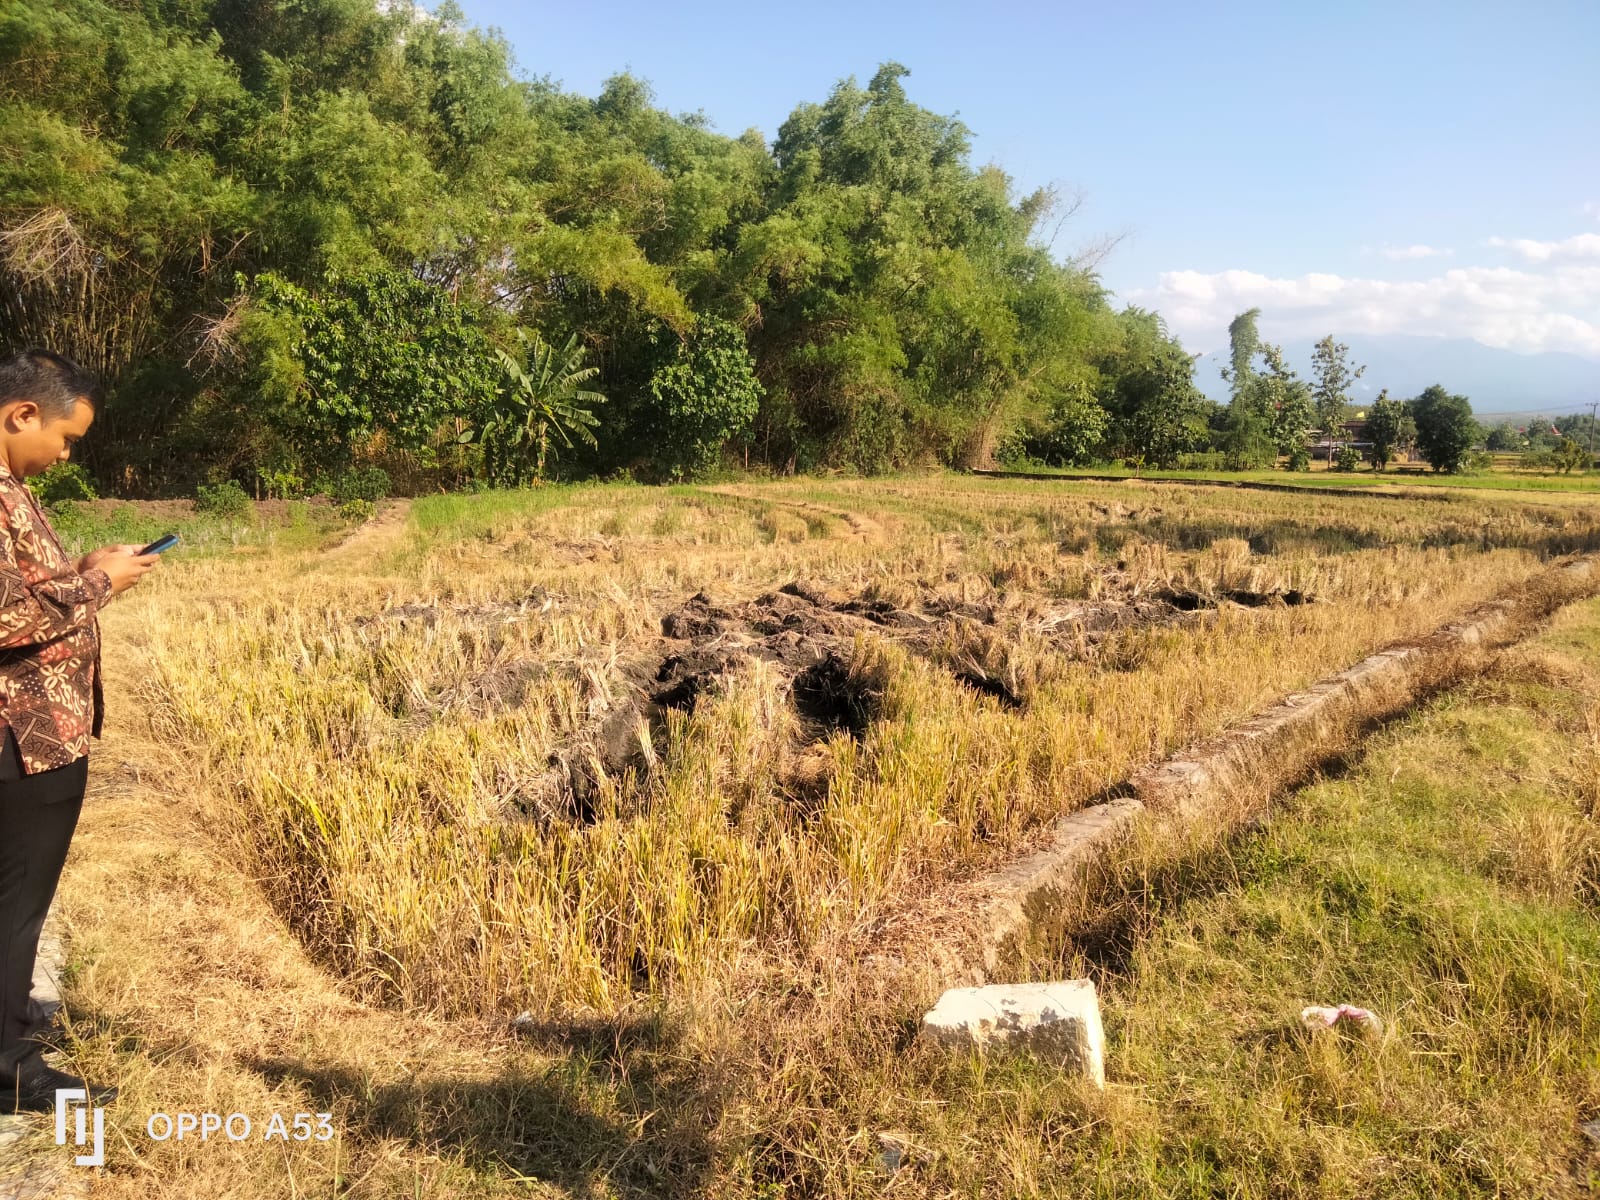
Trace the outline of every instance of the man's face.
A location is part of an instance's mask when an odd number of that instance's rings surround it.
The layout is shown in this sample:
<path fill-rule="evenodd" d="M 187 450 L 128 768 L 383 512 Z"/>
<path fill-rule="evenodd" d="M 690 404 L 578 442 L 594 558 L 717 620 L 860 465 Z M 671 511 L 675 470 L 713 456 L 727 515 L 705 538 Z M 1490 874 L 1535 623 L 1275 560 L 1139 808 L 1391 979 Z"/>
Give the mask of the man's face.
<path fill-rule="evenodd" d="M 10 408 L 4 415 L 5 432 L 10 435 L 12 468 L 14 473 L 24 478 L 39 474 L 57 462 L 69 460 L 72 446 L 87 432 L 94 418 L 94 409 L 88 402 L 80 399 L 75 404 L 72 415 L 62 418 L 49 418 L 33 401 L 23 401 Z"/>

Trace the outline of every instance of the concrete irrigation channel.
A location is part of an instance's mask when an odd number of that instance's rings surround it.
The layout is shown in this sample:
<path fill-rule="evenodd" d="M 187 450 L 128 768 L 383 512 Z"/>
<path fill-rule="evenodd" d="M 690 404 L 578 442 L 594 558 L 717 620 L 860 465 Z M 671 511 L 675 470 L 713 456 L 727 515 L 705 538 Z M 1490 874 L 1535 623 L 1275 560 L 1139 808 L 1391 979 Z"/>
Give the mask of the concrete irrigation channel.
<path fill-rule="evenodd" d="M 1258 818 L 1276 795 L 1306 780 L 1319 766 L 1348 753 L 1374 725 L 1405 712 L 1430 695 L 1483 671 L 1497 650 L 1518 641 L 1564 605 L 1600 593 L 1600 567 L 1589 556 L 1555 566 L 1422 639 L 1386 648 L 1268 709 L 1232 730 L 1140 771 L 1096 802 L 1060 818 L 1033 852 L 943 898 L 925 926 L 940 930 L 927 961 L 942 988 L 1032 978 L 1032 965 L 1060 961 L 1059 949 L 1071 939 L 1072 923 L 1092 903 L 1116 848 L 1139 832 L 1182 840 L 1200 829 L 1227 832 Z"/>

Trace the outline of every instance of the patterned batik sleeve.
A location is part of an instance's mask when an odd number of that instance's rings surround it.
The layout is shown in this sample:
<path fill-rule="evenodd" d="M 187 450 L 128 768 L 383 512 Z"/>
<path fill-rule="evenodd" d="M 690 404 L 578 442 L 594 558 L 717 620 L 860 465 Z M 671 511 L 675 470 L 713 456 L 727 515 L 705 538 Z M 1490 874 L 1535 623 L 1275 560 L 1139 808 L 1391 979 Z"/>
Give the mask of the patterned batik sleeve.
<path fill-rule="evenodd" d="M 25 508 L 11 508 L 0 523 L 0 648 L 16 648 L 50 642 L 74 630 L 90 625 L 99 607 L 112 592 L 111 580 L 104 570 L 93 569 L 80 575 L 76 570 L 30 581 L 21 562 L 39 562 L 36 541 L 39 536 Z"/>

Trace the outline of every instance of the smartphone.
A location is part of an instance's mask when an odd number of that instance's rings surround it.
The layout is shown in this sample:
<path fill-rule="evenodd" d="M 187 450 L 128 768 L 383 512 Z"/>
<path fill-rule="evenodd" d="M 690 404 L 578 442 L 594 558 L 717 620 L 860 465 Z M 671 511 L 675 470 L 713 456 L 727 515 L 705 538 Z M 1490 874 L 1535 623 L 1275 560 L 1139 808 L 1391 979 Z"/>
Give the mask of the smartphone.
<path fill-rule="evenodd" d="M 176 533 L 166 533 L 155 541 L 139 550 L 138 555 L 160 554 L 176 545 L 180 539 Z"/>

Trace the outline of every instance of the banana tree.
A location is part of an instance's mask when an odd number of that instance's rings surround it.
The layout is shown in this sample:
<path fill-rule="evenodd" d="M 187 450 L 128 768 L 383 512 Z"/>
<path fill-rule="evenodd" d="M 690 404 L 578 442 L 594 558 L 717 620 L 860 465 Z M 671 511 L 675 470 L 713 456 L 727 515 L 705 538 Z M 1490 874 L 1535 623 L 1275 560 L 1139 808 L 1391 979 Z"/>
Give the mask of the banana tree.
<path fill-rule="evenodd" d="M 459 437 L 462 442 L 477 441 L 482 451 L 485 474 L 492 485 L 517 487 L 543 478 L 554 438 L 570 450 L 576 438 L 591 446 L 598 444 L 592 431 L 600 422 L 591 409 L 607 397 L 582 386 L 598 374 L 598 368 L 584 365 L 586 351 L 574 333 L 560 348 L 548 344 L 537 332 L 517 329 L 520 357 L 497 347 L 495 351 L 506 377 L 477 428 L 468 430 Z"/>

